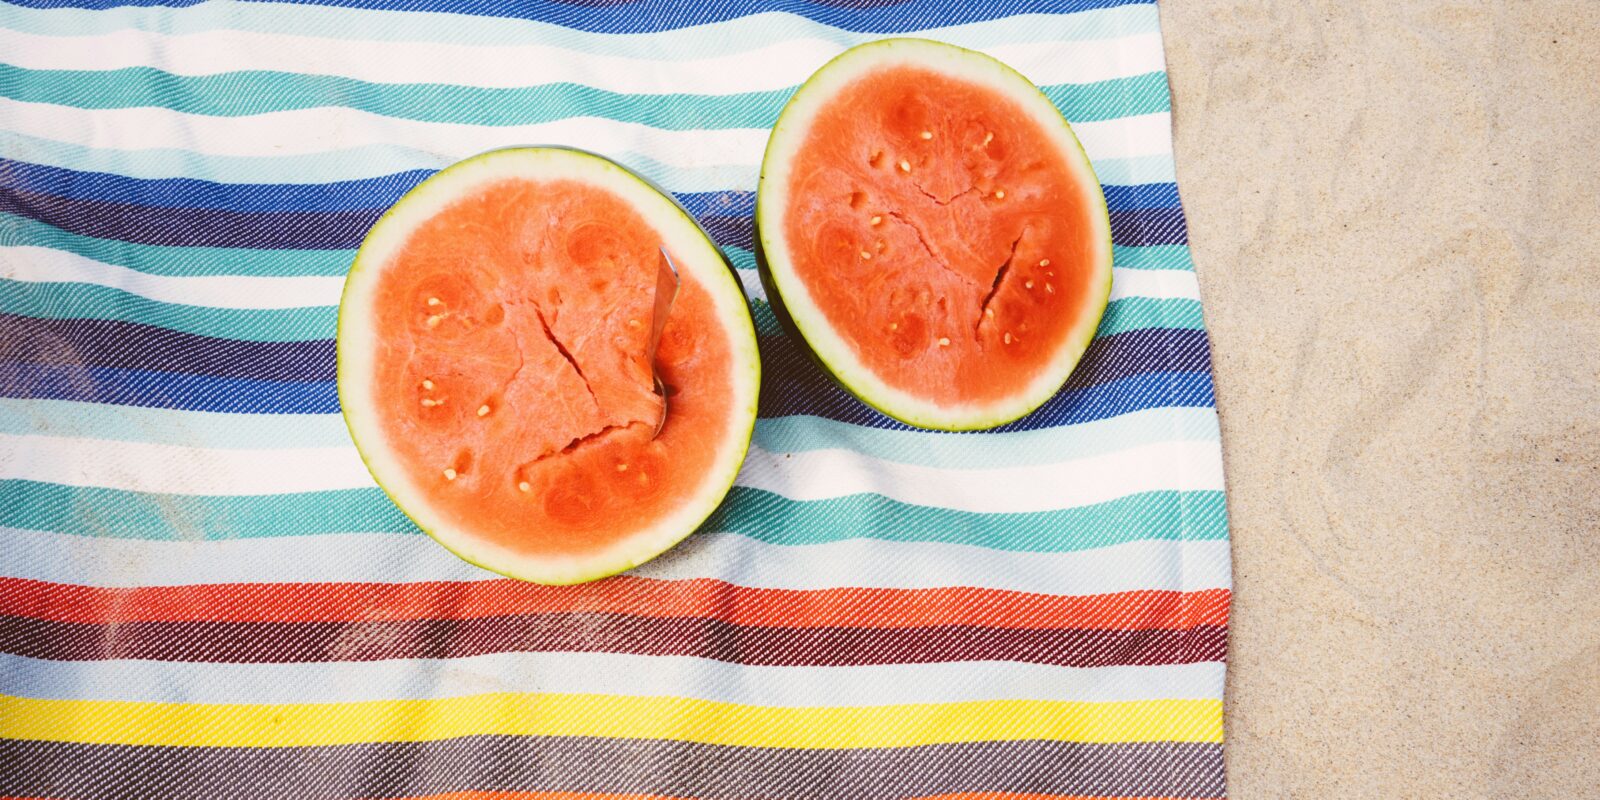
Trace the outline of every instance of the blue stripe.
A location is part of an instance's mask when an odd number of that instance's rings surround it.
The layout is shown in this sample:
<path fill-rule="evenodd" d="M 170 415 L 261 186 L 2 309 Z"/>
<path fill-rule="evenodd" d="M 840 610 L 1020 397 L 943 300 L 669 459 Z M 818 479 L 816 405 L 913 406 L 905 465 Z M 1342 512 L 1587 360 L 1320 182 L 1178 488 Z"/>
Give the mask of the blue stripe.
<path fill-rule="evenodd" d="M 936 0 L 809 2 L 805 0 L 619 0 L 522 0 L 513 4 L 497 0 L 320 0 L 301 4 L 396 11 L 422 11 L 532 20 L 595 33 L 642 33 L 693 27 L 761 13 L 788 13 L 834 27 L 857 32 L 896 33 L 983 21 L 1021 14 L 1059 14 L 1130 5 L 1152 4 L 1155 0 L 1010 0 L 1006 2 L 967 3 Z M 75 8 L 99 10 L 129 6 L 178 8 L 199 5 L 204 0 L 11 0 L 15 5 L 33 8 Z"/>

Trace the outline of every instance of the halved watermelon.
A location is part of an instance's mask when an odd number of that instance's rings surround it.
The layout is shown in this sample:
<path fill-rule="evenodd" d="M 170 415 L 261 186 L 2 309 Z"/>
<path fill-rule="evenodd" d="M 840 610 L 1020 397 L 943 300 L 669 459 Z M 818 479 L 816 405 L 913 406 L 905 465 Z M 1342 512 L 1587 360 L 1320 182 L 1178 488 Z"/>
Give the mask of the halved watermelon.
<path fill-rule="evenodd" d="M 757 204 L 761 276 L 775 310 L 804 340 L 824 369 L 860 400 L 910 425 L 951 430 L 988 428 L 1019 418 L 1047 401 L 1065 382 L 1091 339 L 1108 301 L 1112 271 L 1110 223 L 1102 188 L 1066 119 L 1030 81 L 991 57 L 953 46 L 919 39 L 892 39 L 854 47 L 822 67 L 790 100 L 771 135 L 763 161 Z"/>
<path fill-rule="evenodd" d="M 563 148 L 518 148 L 488 152 L 443 170 L 408 193 L 370 230 L 347 277 L 338 322 L 338 387 L 345 420 L 368 469 L 397 505 L 440 543 L 470 562 L 513 577 L 555 584 L 590 580 L 619 572 L 653 557 L 691 533 L 724 498 L 746 453 L 756 413 L 760 358 L 746 300 L 731 267 L 686 211 L 635 174 L 600 156 Z M 665 427 L 652 439 L 662 412 L 647 353 L 661 246 L 671 254 L 682 280 L 660 341 L 657 363 L 669 397 Z"/>

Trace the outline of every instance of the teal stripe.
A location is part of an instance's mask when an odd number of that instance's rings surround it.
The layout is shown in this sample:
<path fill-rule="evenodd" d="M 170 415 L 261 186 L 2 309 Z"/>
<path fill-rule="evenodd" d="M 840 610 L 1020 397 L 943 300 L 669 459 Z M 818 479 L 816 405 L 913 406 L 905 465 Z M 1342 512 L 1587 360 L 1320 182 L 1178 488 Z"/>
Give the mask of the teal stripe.
<path fill-rule="evenodd" d="M 1222 540 L 1227 536 L 1221 491 L 1155 491 L 1062 511 L 984 514 L 908 505 L 872 494 L 813 501 L 793 501 L 759 489 L 737 487 L 702 529 L 727 531 L 771 544 L 800 546 L 854 539 L 961 544 L 997 550 L 1036 552 L 1072 552 L 1143 540 Z M 228 496 L 163 495 L 15 480 L 0 481 L 0 526 L 81 536 L 160 541 L 206 541 L 352 533 L 418 533 L 416 529 L 377 488 L 282 495 Z"/>
<path fill-rule="evenodd" d="M 1174 270 L 1195 271 L 1189 247 L 1184 245 L 1121 246 L 1113 245 L 1113 264 L 1120 268 Z"/>
<path fill-rule="evenodd" d="M 1216 417 L 1212 409 L 1171 407 L 1141 411 L 1076 425 L 975 436 L 869 428 L 817 417 L 799 416 L 757 420 L 753 442 L 770 453 L 792 453 L 845 448 L 887 462 L 967 470 L 1043 465 L 1106 454 L 1157 442 L 1219 440 Z M 70 401 L 0 398 L 0 434 L 138 442 L 212 449 L 280 449 L 350 447 L 351 442 L 341 417 L 336 414 L 273 415 L 269 414 L 201 413 Z"/>
<path fill-rule="evenodd" d="M 756 260 L 753 251 L 734 246 L 722 246 L 721 249 L 733 264 L 735 268 L 745 273 L 754 273 L 757 268 Z"/>
<path fill-rule="evenodd" d="M 25 245 L 48 247 L 73 253 L 94 260 L 157 275 L 186 276 L 238 275 L 257 276 L 343 276 L 348 270 L 354 250 L 265 250 L 210 247 L 185 247 L 148 245 L 79 235 L 21 216 L 0 212 L 0 246 Z"/>
<path fill-rule="evenodd" d="M 21 161 L 68 169 L 115 174 L 144 179 L 183 177 L 232 183 L 307 184 L 366 179 L 415 170 L 436 170 L 473 153 L 442 154 L 393 145 L 373 145 L 320 153 L 286 156 L 219 156 L 178 149 L 125 150 L 97 148 L 9 133 L 6 154 Z M 732 188 L 754 189 L 760 165 L 731 164 L 689 168 L 668 165 L 637 153 L 618 153 L 609 155 L 673 192 L 712 192 Z M 1104 184 L 1121 185 L 1175 182 L 1172 156 L 1166 154 L 1122 159 L 1103 159 L 1093 162 L 1098 177 Z"/>
<path fill-rule="evenodd" d="M 1203 326 L 1200 301 L 1180 298 L 1160 298 L 1130 297 L 1110 302 L 1096 334 L 1102 337 L 1133 330 L 1152 328 L 1164 328 L 1202 330 Z"/>
<path fill-rule="evenodd" d="M 420 121 L 491 126 L 537 124 L 585 115 L 673 130 L 771 128 L 794 88 L 724 95 L 663 94 L 651 95 L 624 94 L 564 83 L 510 88 L 489 88 L 436 84 L 382 84 L 341 77 L 268 71 L 246 71 L 200 76 L 179 76 L 147 66 L 109 70 L 31 70 L 0 63 L 0 95 L 14 100 L 93 109 L 160 107 L 183 113 L 213 116 L 242 116 L 329 106 L 350 108 L 390 117 Z M 1165 73 L 1153 73 L 1092 83 L 1041 87 L 1072 122 L 1103 120 L 1167 111 L 1170 107 Z"/>
<path fill-rule="evenodd" d="M 197 335 L 250 341 L 277 342 L 333 338 L 336 329 L 337 305 L 283 309 L 233 309 L 176 304 L 152 300 L 116 288 L 84 283 L 33 283 L 0 279 L 0 312 L 50 319 L 89 319 L 134 322 Z"/>
<path fill-rule="evenodd" d="M 139 323 L 198 335 L 258 342 L 298 341 L 333 338 L 336 330 L 337 306 L 323 306 L 283 309 L 236 309 L 175 304 L 153 300 L 115 288 L 85 283 L 35 283 L 0 279 L 0 312 L 49 319 L 92 319 Z M 1194 300 L 1133 297 L 1111 301 L 1097 333 L 1103 337 L 1129 330 L 1156 327 L 1197 329 L 1202 327 L 1199 302 Z M 782 330 L 768 303 L 754 298 L 749 302 L 757 333 L 764 336 L 780 335 Z"/>
<path fill-rule="evenodd" d="M 762 14 L 716 24 L 649 34 L 620 35 L 591 33 L 539 22 L 441 13 L 377 13 L 356 9 L 282 4 L 208 3 L 180 9 L 123 6 L 106 10 L 32 9 L 0 4 L 0 26 L 36 34 L 68 36 L 91 35 L 130 28 L 168 34 L 183 34 L 214 30 L 236 30 L 324 38 L 337 31 L 343 37 L 368 41 L 414 41 L 482 45 L 515 45 L 538 42 L 587 53 L 664 60 L 700 59 L 741 52 L 799 38 L 818 38 L 846 47 L 882 37 L 831 28 L 792 15 Z M 1089 41 L 1157 31 L 1160 24 L 1156 7 L 1139 5 L 1069 14 L 1024 15 L 934 30 L 933 37 L 973 49 L 1007 43 Z"/>

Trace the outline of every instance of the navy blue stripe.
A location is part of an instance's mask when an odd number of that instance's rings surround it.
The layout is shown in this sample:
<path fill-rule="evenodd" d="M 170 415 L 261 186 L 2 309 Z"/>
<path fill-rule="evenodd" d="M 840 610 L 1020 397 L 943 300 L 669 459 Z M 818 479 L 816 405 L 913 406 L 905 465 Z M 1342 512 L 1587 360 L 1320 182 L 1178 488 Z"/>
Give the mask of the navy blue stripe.
<path fill-rule="evenodd" d="M 49 398 L 191 410 L 257 413 L 337 413 L 331 342 L 245 343 L 146 329 L 168 344 L 148 347 L 140 339 L 106 338 L 103 324 L 76 320 L 73 328 L 45 328 L 8 330 L 0 366 L 0 395 L 23 398 Z M 1147 329 L 1096 339 L 1062 392 L 1033 414 L 1001 430 L 1021 430 L 1069 424 L 1156 406 L 1202 406 L 1210 404 L 1209 350 L 1204 331 Z M 764 379 L 760 413 L 764 417 L 810 414 L 873 427 L 902 429 L 907 427 L 878 413 L 839 389 L 786 337 L 766 337 L 762 343 Z M 151 368 L 157 365 L 191 369 L 204 363 L 223 369 L 223 377 Z M 119 333 L 138 336 L 140 326 L 120 322 Z M 165 358 L 142 364 L 147 353 L 164 352 Z M 295 374 L 318 379 L 287 380 Z"/>
<path fill-rule="evenodd" d="M 1138 209 L 1177 208 L 1181 206 L 1176 183 L 1151 183 L 1132 185 L 1102 185 L 1108 206 L 1112 211 Z"/>
<path fill-rule="evenodd" d="M 149 245 L 265 249 L 325 250 L 358 248 L 371 225 L 384 211 L 383 207 L 319 211 L 245 211 L 208 208 L 170 208 L 58 196 L 0 185 L 0 211 L 30 218 L 78 235 Z M 1113 242 L 1125 246 L 1186 243 L 1186 230 L 1180 208 L 1115 210 L 1111 214 Z M 712 213 L 718 192 L 699 197 L 690 196 L 701 211 L 697 218 L 718 245 L 753 249 L 754 221 L 752 216 Z"/>
<path fill-rule="evenodd" d="M 335 379 L 335 347 L 332 339 L 278 342 L 247 341 L 203 336 L 155 326 L 117 320 L 49 319 L 0 314 L 0 361 L 71 366 L 124 368 L 144 371 L 189 373 L 214 377 L 272 381 L 328 382 Z"/>
<path fill-rule="evenodd" d="M 989 20 L 1012 15 L 1066 13 L 1102 8 L 1151 3 L 1155 0 L 1008 0 L 1004 2 L 963 3 L 946 0 L 836 0 L 809 3 L 805 0 L 665 0 L 522 0 L 513 4 L 502 0 L 320 0 L 309 4 L 385 10 L 439 12 L 534 20 L 581 30 L 605 33 L 636 33 L 669 30 L 717 22 L 761 13 L 786 12 L 820 23 L 856 32 L 896 33 Z M 189 7 L 204 0 L 10 0 L 16 5 L 27 7 L 103 9 L 127 6 Z"/>
<path fill-rule="evenodd" d="M 0 158 L 0 189 L 79 200 L 92 200 L 168 208 L 243 211 L 314 212 L 385 209 L 422 181 L 436 173 L 432 170 L 415 170 L 363 179 L 313 184 L 281 183 L 226 183 L 187 178 L 143 179 L 102 172 L 82 171 Z M 1131 185 L 1107 185 L 1103 187 L 1108 206 L 1113 211 L 1179 207 L 1177 187 L 1172 182 Z M 679 193 L 674 196 L 695 216 L 750 217 L 755 212 L 755 191 L 725 190 L 695 193 Z"/>
<path fill-rule="evenodd" d="M 322 382 L 335 380 L 335 345 L 331 339 L 281 342 L 245 341 L 186 333 L 151 325 L 116 320 L 46 319 L 15 315 L 0 315 L 0 361 L 73 367 L 105 367 L 270 381 Z M 1068 386 L 1086 386 L 1149 371 L 1198 371 L 1209 367 L 1209 347 L 1203 330 L 1151 328 L 1097 338 L 1090 344 Z M 778 391 L 833 391 L 832 386 L 789 336 L 763 337 L 761 345 L 770 389 Z M 786 376 L 788 385 L 777 386 L 778 376 Z"/>
<path fill-rule="evenodd" d="M 257 212 L 210 209 L 172 209 L 94 200 L 66 198 L 0 186 L 0 212 L 18 214 L 78 235 L 150 245 L 235 248 L 324 250 L 357 248 L 373 222 L 384 212 L 381 208 L 339 211 Z"/>
<path fill-rule="evenodd" d="M 123 369 L 0 363 L 0 396 L 25 399 L 53 399 L 197 411 L 267 414 L 338 413 L 339 407 L 335 384 L 327 382 L 258 381 Z M 1210 407 L 1214 402 L 1210 373 L 1155 372 L 1058 394 L 1035 413 L 995 431 L 1027 430 L 1070 425 L 1156 407 Z M 759 416 L 764 418 L 808 414 L 864 426 L 909 430 L 908 426 L 888 418 L 832 387 L 811 396 L 764 388 Z"/>
<path fill-rule="evenodd" d="M 0 395 L 17 398 L 73 400 L 109 404 L 200 411 L 268 414 L 310 413 L 337 413 L 339 406 L 334 382 L 263 381 L 100 367 L 80 367 L 0 362 Z"/>
<path fill-rule="evenodd" d="M 1187 233 L 1185 216 L 1181 208 L 1150 208 L 1131 210 L 1114 210 L 1110 212 L 1110 218 L 1113 243 L 1122 246 L 1142 246 L 1187 244 Z"/>

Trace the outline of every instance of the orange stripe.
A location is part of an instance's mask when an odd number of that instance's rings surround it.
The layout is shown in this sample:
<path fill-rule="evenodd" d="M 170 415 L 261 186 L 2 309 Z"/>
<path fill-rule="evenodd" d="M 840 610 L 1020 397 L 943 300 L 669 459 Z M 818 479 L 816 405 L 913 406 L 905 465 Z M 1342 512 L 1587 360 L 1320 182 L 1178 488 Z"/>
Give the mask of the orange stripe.
<path fill-rule="evenodd" d="M 580 586 L 550 587 L 510 580 L 468 582 L 223 584 L 158 587 L 102 588 L 0 577 L 0 614 L 78 623 L 157 621 L 304 622 L 458 619 L 549 613 L 608 613 L 652 617 L 704 617 L 750 626 L 820 627 L 835 626 L 907 627 L 962 625 L 1016 628 L 1179 629 L 1226 624 L 1230 592 L 1224 588 L 1197 592 L 1143 591 L 1087 596 L 1058 596 L 973 588 L 780 590 L 739 587 L 711 579 L 665 581 L 623 576 Z"/>

